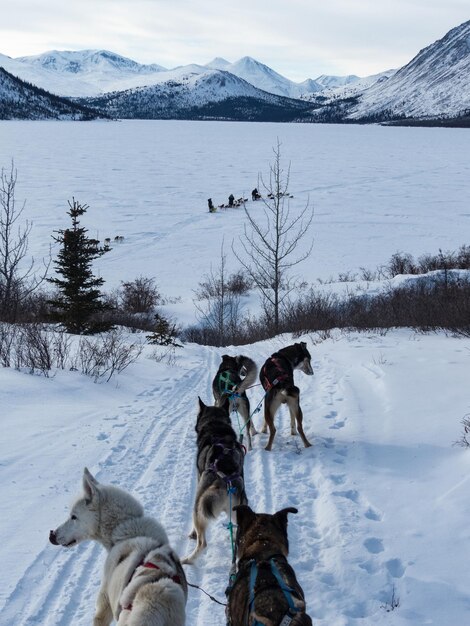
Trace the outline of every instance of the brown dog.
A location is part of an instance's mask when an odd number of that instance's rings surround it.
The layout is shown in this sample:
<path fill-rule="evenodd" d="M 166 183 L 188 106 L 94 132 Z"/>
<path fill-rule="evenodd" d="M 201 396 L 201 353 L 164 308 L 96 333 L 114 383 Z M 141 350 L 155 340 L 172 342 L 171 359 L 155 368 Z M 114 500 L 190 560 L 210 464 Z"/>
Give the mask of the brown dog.
<path fill-rule="evenodd" d="M 311 356 L 304 341 L 284 348 L 273 354 L 266 361 L 260 371 L 260 381 L 266 393 L 264 401 L 264 424 L 261 432 L 265 433 L 269 427 L 269 439 L 265 449 L 270 452 L 276 431 L 274 424 L 274 417 L 281 404 L 287 403 L 290 412 L 291 428 L 291 434 L 296 435 L 296 427 L 305 447 L 311 446 L 304 433 L 302 424 L 303 416 L 299 399 L 300 391 L 298 387 L 294 385 L 294 369 L 298 369 L 309 375 L 313 375 L 311 364 Z"/>
<path fill-rule="evenodd" d="M 235 579 L 227 591 L 228 599 L 226 613 L 228 626 L 244 626 L 248 624 L 255 626 L 312 626 L 312 621 L 306 612 L 304 593 L 296 578 L 294 571 L 287 561 L 288 551 L 287 520 L 288 513 L 297 513 L 297 509 L 291 507 L 283 509 L 274 514 L 255 514 L 248 505 L 240 505 L 233 508 L 237 511 L 238 528 L 237 535 L 237 560 L 238 570 Z"/>

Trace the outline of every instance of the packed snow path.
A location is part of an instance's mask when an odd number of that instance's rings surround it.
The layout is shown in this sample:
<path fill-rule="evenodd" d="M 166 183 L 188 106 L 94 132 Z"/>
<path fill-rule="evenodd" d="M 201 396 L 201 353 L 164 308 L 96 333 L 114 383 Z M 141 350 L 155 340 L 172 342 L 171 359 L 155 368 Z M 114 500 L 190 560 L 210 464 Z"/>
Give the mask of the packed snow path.
<path fill-rule="evenodd" d="M 285 506 L 297 506 L 300 513 L 289 517 L 290 560 L 304 589 L 310 615 L 318 626 L 430 624 L 453 626 L 464 624 L 470 601 L 465 553 L 453 539 L 467 532 L 469 454 L 450 445 L 459 435 L 459 419 L 468 409 L 464 380 L 470 342 L 438 336 L 417 336 L 406 330 L 385 335 L 337 335 L 317 345 L 308 337 L 315 377 L 294 374 L 301 393 L 305 431 L 314 446 L 304 450 L 299 437 L 291 437 L 287 410 L 283 406 L 275 421 L 278 428 L 272 452 L 263 450 L 268 435 L 257 435 L 245 461 L 246 487 L 251 506 L 257 511 L 273 512 Z M 194 428 L 198 397 L 211 404 L 211 383 L 223 352 L 248 354 L 260 366 L 271 353 L 293 341 L 285 337 L 237 350 L 186 345 L 173 366 L 143 358 L 112 384 L 96 385 L 74 373 L 60 373 L 52 381 L 1 369 L 0 374 L 13 393 L 6 395 L 7 429 L 17 443 L 16 453 L 6 444 L 2 466 L 2 555 L 3 563 L 1 625 L 88 626 L 92 621 L 105 555 L 103 547 L 90 542 L 67 551 L 48 544 L 48 530 L 65 520 L 72 496 L 79 493 L 82 468 L 87 464 L 101 482 L 111 482 L 130 490 L 165 527 L 173 545 L 181 557 L 191 551 L 193 543 L 188 537 L 196 485 Z M 194 566 L 184 566 L 189 580 L 223 602 L 231 560 L 229 533 L 223 516 L 209 527 L 209 547 Z M 220 626 L 225 624 L 224 609 L 196 589 L 190 589 L 187 610 L 187 626 Z M 260 386 L 249 391 L 253 409 L 263 395 Z M 34 414 L 27 427 L 19 427 L 20 415 Z M 258 429 L 262 424 L 261 412 L 253 419 Z M 15 385 L 24 392 L 14 400 Z M 447 386 L 440 385 L 445 367 Z M 37 392 L 47 387 L 45 397 Z"/>

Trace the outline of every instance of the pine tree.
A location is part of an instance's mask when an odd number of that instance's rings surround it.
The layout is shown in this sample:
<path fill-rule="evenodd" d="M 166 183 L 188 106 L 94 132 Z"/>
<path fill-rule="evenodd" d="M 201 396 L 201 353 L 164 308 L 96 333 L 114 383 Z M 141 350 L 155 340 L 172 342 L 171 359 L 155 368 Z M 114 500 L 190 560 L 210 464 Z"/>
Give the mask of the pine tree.
<path fill-rule="evenodd" d="M 108 246 L 100 247 L 98 240 L 87 237 L 87 229 L 81 227 L 79 219 L 86 212 L 89 207 L 81 204 L 73 198 L 72 202 L 68 201 L 69 209 L 67 213 L 73 222 L 71 228 L 55 231 L 58 236 L 52 236 L 55 242 L 60 244 L 61 248 L 54 263 L 57 273 L 63 278 L 51 278 L 47 280 L 58 288 L 58 295 L 48 302 L 52 307 L 51 320 L 61 324 L 67 332 L 75 334 L 91 334 L 111 329 L 111 324 L 100 319 L 100 315 L 111 308 L 102 301 L 102 295 L 99 288 L 103 285 L 104 279 L 94 276 L 91 268 L 92 262 L 110 250 Z"/>
<path fill-rule="evenodd" d="M 177 343 L 177 331 L 176 324 L 169 321 L 159 314 L 155 314 L 155 326 L 152 334 L 147 336 L 148 343 L 155 345 L 166 346 L 183 347 Z"/>

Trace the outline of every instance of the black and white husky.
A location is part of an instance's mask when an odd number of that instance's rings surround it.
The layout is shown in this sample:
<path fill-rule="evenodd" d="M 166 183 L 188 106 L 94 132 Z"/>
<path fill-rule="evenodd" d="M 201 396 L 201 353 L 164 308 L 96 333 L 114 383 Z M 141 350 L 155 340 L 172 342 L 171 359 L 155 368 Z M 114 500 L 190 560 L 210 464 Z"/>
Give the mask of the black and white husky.
<path fill-rule="evenodd" d="M 251 450 L 251 436 L 256 434 L 256 430 L 250 418 L 250 405 L 246 390 L 255 382 L 257 374 L 257 367 L 255 362 L 247 356 L 241 355 L 235 356 L 223 355 L 221 364 L 213 380 L 212 386 L 213 394 L 216 406 L 221 406 L 227 397 L 230 399 L 230 411 L 237 410 L 243 419 L 244 431 L 246 430 L 248 442 L 248 449 Z"/>
<path fill-rule="evenodd" d="M 313 375 L 313 370 L 311 366 L 311 356 L 304 341 L 286 347 L 271 355 L 266 361 L 260 371 L 260 381 L 266 393 L 264 401 L 264 421 L 262 432 L 265 433 L 269 427 L 269 439 L 265 449 L 270 452 L 276 431 L 274 424 L 274 417 L 281 404 L 287 403 L 289 409 L 292 435 L 296 435 L 296 427 L 305 447 L 311 446 L 303 430 L 303 415 L 299 401 L 300 390 L 294 383 L 294 370 L 298 369 L 308 375 Z"/>
<path fill-rule="evenodd" d="M 206 536 L 206 530 L 210 521 L 217 518 L 224 510 L 228 517 L 233 516 L 232 507 L 239 504 L 247 504 L 244 481 L 244 447 L 238 442 L 236 434 L 232 427 L 229 414 L 229 401 L 227 397 L 222 407 L 206 406 L 199 397 L 199 410 L 195 429 L 197 434 L 197 454 L 196 461 L 198 476 L 198 483 L 193 512 L 193 529 L 190 534 L 190 538 L 196 539 L 196 546 L 192 553 L 180 561 L 185 564 L 192 564 L 207 545 Z"/>
<path fill-rule="evenodd" d="M 72 507 L 69 518 L 48 536 L 52 544 L 69 548 L 87 539 L 96 540 L 108 550 L 101 587 L 98 596 L 93 626 L 109 626 L 113 619 L 122 626 L 184 626 L 187 594 L 187 584 L 184 572 L 178 557 L 169 544 L 167 535 L 161 524 L 152 518 L 145 516 L 142 506 L 132 495 L 114 486 L 100 484 L 85 467 L 83 478 L 83 494 Z"/>

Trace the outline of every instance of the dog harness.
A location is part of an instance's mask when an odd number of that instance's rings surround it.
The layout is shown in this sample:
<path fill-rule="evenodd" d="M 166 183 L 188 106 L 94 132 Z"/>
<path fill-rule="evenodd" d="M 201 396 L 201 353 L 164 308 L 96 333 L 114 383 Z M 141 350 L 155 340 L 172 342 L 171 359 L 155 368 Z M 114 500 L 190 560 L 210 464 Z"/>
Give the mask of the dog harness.
<path fill-rule="evenodd" d="M 296 614 L 304 610 L 294 604 L 293 595 L 296 591 L 286 584 L 275 562 L 274 556 L 267 561 L 263 561 L 263 563 L 268 562 L 272 573 L 285 597 L 289 607 L 288 612 L 279 623 L 279 626 L 288 626 L 291 622 Z M 255 595 L 254 591 L 258 572 L 258 565 L 255 559 L 252 559 L 251 564 L 250 571 L 249 592 L 250 596 L 249 601 L 249 615 L 254 611 Z M 263 624 L 257 620 L 253 621 L 251 626 L 263 626 Z"/>
<path fill-rule="evenodd" d="M 286 358 L 280 355 L 273 355 L 266 361 L 261 370 L 260 375 L 261 382 L 265 391 L 267 391 L 284 381 L 290 379 L 290 373 L 283 362 L 287 360 Z"/>
<path fill-rule="evenodd" d="M 222 395 L 230 395 L 234 393 L 238 384 L 231 378 L 233 373 L 229 370 L 225 370 L 219 374 L 218 381 L 219 393 Z"/>
<path fill-rule="evenodd" d="M 219 470 L 218 465 L 220 461 L 223 456 L 232 454 L 236 446 L 228 447 L 221 442 L 215 441 L 211 446 L 221 449 L 220 453 L 217 457 L 207 468 L 209 470 L 214 472 L 228 484 L 237 479 L 241 477 L 239 473 L 235 473 L 230 475 L 225 474 L 223 471 Z M 246 450 L 244 446 L 240 444 L 241 452 L 246 455 Z"/>
<path fill-rule="evenodd" d="M 130 579 L 128 584 L 130 583 L 139 567 L 151 568 L 152 569 L 160 570 L 161 568 L 157 565 L 149 561 L 142 560 L 136 567 Z M 179 575 L 170 576 L 165 573 L 159 580 L 163 578 L 168 578 L 172 580 L 177 584 L 182 585 L 181 579 Z M 134 605 L 130 604 L 122 607 L 122 610 L 126 610 L 131 611 L 133 606 Z"/>
<path fill-rule="evenodd" d="M 266 560 L 261 561 L 260 564 L 269 564 L 272 573 L 288 604 L 288 611 L 283 617 L 277 626 L 289 626 L 296 614 L 302 612 L 305 608 L 296 606 L 293 597 L 299 597 L 303 601 L 303 597 L 286 583 L 276 563 L 276 557 L 274 556 Z M 245 564 L 250 567 L 249 578 L 249 609 L 246 624 L 248 626 L 265 626 L 256 619 L 252 622 L 249 622 L 250 614 L 254 611 L 255 595 L 255 587 L 258 574 L 258 564 L 255 559 L 252 559 Z M 229 596 L 239 577 L 245 568 L 244 566 L 237 574 L 229 579 L 229 584 L 224 595 Z M 228 617 L 227 626 L 232 624 L 231 618 Z"/>

